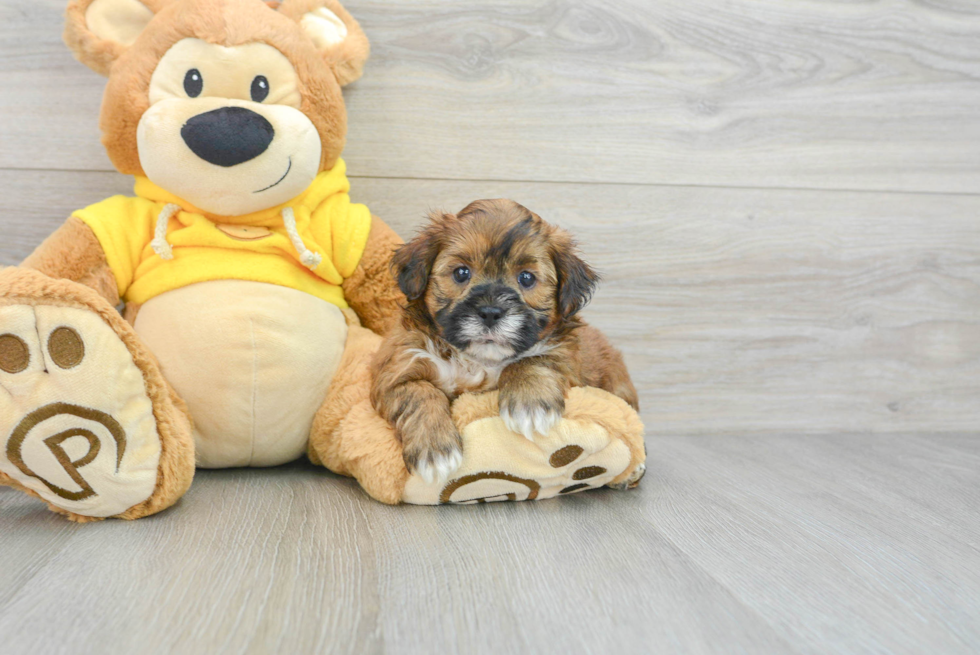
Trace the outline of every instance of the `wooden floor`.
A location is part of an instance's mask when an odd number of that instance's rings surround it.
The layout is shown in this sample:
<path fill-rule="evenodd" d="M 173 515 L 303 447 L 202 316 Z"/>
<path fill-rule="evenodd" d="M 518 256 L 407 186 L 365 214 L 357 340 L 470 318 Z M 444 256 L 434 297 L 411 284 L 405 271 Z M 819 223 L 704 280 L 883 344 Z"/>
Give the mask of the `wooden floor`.
<path fill-rule="evenodd" d="M 980 8 L 974 0 L 784 2 L 777 0 L 513 0 L 461 3 L 450 0 L 348 0 L 374 45 L 366 76 L 346 92 L 351 119 L 346 157 L 355 197 L 407 236 L 430 208 L 458 209 L 474 198 L 508 196 L 573 231 L 605 280 L 587 316 L 622 347 L 641 392 L 651 470 L 636 492 L 603 491 L 539 503 L 447 508 L 387 507 L 370 501 L 350 481 L 304 464 L 269 470 L 201 472 L 192 490 L 172 511 L 135 523 L 69 524 L 14 491 L 0 489 L 0 653 L 472 652 L 665 653 L 671 652 L 980 653 Z M 0 22 L 0 265 L 16 264 L 73 210 L 132 187 L 113 170 L 99 143 L 97 120 L 103 80 L 73 61 L 60 40 L 63 0 L 1 1 Z"/>
<path fill-rule="evenodd" d="M 438 508 L 385 506 L 367 499 L 353 482 L 303 463 L 274 470 L 201 471 L 190 492 L 172 511 L 136 522 L 73 526 L 13 490 L 0 490 L 0 627 L 5 653 L 519 653 L 669 653 L 754 652 L 777 653 L 976 653 L 980 639 L 980 442 L 975 435 L 915 436 L 911 435 L 725 436 L 662 437 L 651 441 L 651 469 L 636 492 L 601 491 L 549 501 Z"/>

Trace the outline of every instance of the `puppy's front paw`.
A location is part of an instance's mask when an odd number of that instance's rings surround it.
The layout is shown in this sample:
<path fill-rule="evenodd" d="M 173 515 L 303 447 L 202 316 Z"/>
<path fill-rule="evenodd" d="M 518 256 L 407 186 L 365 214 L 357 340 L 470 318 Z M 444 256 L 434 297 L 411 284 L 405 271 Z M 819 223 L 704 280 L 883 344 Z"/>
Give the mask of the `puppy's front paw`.
<path fill-rule="evenodd" d="M 435 483 L 444 484 L 450 477 L 462 464 L 463 458 L 461 450 L 455 450 L 449 453 L 429 452 L 415 465 L 415 472 L 423 478 L 429 484 Z"/>
<path fill-rule="evenodd" d="M 563 414 L 564 408 L 564 395 L 560 392 L 533 394 L 507 391 L 506 389 L 501 389 L 499 401 L 500 415 L 509 430 L 521 434 L 530 440 L 534 439 L 534 434 L 547 435 Z"/>
<path fill-rule="evenodd" d="M 419 475 L 429 484 L 436 483 L 443 484 L 459 468 L 463 461 L 462 442 L 458 433 L 454 428 L 450 430 L 441 430 L 429 433 L 403 437 L 403 455 L 406 466 L 410 471 Z"/>

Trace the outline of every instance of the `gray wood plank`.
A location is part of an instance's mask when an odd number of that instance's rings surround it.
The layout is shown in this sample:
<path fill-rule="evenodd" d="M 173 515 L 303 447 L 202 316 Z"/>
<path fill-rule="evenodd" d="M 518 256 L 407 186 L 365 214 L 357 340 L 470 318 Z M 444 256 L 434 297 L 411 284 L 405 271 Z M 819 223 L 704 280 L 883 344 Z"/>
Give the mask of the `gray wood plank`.
<path fill-rule="evenodd" d="M 935 436 L 846 434 L 801 438 L 796 435 L 657 440 L 650 444 L 656 462 L 651 472 L 660 481 L 662 497 L 649 517 L 662 533 L 748 606 L 765 616 L 780 636 L 801 652 L 973 653 L 980 647 L 980 593 L 980 441 L 974 432 L 955 445 Z"/>
<path fill-rule="evenodd" d="M 351 652 L 576 652 L 971 653 L 980 648 L 980 550 L 976 547 L 979 440 L 965 435 L 731 435 L 662 438 L 649 440 L 651 472 L 636 492 L 601 491 L 538 503 L 439 508 L 382 506 L 366 498 L 352 482 L 303 464 L 267 470 L 205 471 L 178 506 L 152 519 L 75 526 L 47 513 L 38 502 L 11 490 L 0 490 L 0 582 L 19 581 L 0 590 L 0 628 L 6 652 L 97 653 Z"/>
<path fill-rule="evenodd" d="M 353 196 L 409 236 L 430 207 L 456 210 L 477 197 L 512 197 L 579 236 L 587 257 L 606 277 L 586 315 L 622 346 L 639 388 L 650 434 L 768 432 L 826 433 L 836 431 L 975 431 L 980 423 L 980 245 L 980 197 L 673 187 L 394 180 L 353 178 Z M 72 210 L 114 193 L 128 193 L 128 179 L 106 173 L 0 171 L 0 187 L 9 189 L 0 264 L 16 264 Z"/>
<path fill-rule="evenodd" d="M 364 25 L 375 47 L 366 76 L 348 92 L 351 121 L 347 155 L 352 171 L 372 177 L 521 180 L 975 192 L 980 188 L 980 112 L 980 7 L 970 2 L 865 3 L 817 2 L 674 0 L 652 3 L 635 0 L 520 0 L 464 6 L 452 1 L 350 0 L 349 7 Z M 0 168 L 110 169 L 97 137 L 97 115 L 104 81 L 73 61 L 59 39 L 64 0 L 40 0 L 0 4 L 0 126 Z"/>

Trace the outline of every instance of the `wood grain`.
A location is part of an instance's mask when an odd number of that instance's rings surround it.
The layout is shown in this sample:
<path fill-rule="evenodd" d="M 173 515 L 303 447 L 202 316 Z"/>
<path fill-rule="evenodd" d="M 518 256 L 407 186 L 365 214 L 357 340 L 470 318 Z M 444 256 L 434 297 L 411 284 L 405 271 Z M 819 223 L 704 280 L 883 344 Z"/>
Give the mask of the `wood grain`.
<path fill-rule="evenodd" d="M 404 235 L 411 235 L 429 208 L 457 210 L 475 198 L 508 196 L 577 234 L 588 259 L 604 274 L 604 281 L 586 315 L 623 349 L 639 390 L 649 434 L 716 434 L 730 431 L 820 433 L 836 431 L 972 431 L 980 424 L 980 222 L 980 197 L 776 190 L 667 188 L 645 186 L 445 182 L 354 178 L 352 193 Z M 7 223 L 11 239 L 0 247 L 0 264 L 15 264 L 74 209 L 115 193 L 128 193 L 129 180 L 116 174 L 98 173 L 0 171 L 0 187 L 11 189 L 7 201 L 20 211 Z"/>
<path fill-rule="evenodd" d="M 976 193 L 980 185 L 980 29 L 980 6 L 970 2 L 782 2 L 778 0 L 673 0 L 651 3 L 640 0 L 514 0 L 478 6 L 443 0 L 419 3 L 414 0 L 349 1 L 372 41 L 374 55 L 364 78 L 349 89 L 350 136 L 346 156 L 353 172 L 372 177 L 521 180 L 757 187 L 799 187 Z M 0 4 L 0 112 L 6 130 L 0 144 L 0 168 L 111 170 L 99 141 L 96 121 L 104 80 L 73 61 L 60 39 L 64 0 L 39 0 Z"/>
<path fill-rule="evenodd" d="M 651 472 L 636 492 L 600 491 L 559 500 L 451 508 L 389 507 L 370 501 L 352 482 L 303 464 L 268 470 L 202 471 L 184 500 L 162 515 L 133 523 L 111 522 L 79 527 L 47 513 L 37 500 L 0 488 L 0 629 L 7 652 L 144 653 L 322 652 L 326 653 L 541 652 L 827 653 L 914 652 L 972 653 L 980 646 L 980 554 L 977 550 L 980 441 L 971 438 L 913 435 L 722 435 L 712 437 L 666 437 L 650 440 Z"/>
<path fill-rule="evenodd" d="M 856 652 L 912 653 L 925 643 L 931 652 L 966 653 L 980 648 L 980 623 L 974 608 L 980 586 L 980 553 L 977 549 L 980 490 L 980 460 L 976 436 L 957 441 L 914 435 L 839 434 L 801 439 L 794 435 L 758 437 L 729 436 L 658 440 L 653 447 L 658 462 L 653 471 L 662 485 L 660 501 L 648 517 L 664 535 L 737 597 L 765 617 L 778 635 L 801 653 Z"/>

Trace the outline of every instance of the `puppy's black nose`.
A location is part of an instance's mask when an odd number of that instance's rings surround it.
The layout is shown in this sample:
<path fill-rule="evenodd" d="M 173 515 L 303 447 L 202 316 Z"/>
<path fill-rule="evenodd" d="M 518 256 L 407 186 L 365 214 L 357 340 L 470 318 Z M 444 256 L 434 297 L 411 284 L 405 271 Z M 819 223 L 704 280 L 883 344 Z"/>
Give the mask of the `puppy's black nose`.
<path fill-rule="evenodd" d="M 493 327 L 496 322 L 503 316 L 504 311 L 500 307 L 492 306 L 486 306 L 479 308 L 478 313 L 486 327 Z"/>
<path fill-rule="evenodd" d="M 250 160 L 265 152 L 274 137 L 274 130 L 270 122 L 259 114 L 243 107 L 223 107 L 191 117 L 181 129 L 181 136 L 189 148 L 200 158 L 210 163 L 224 167 L 230 167 Z"/>

